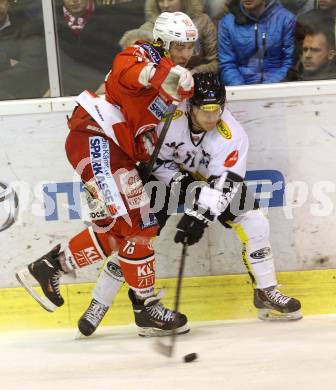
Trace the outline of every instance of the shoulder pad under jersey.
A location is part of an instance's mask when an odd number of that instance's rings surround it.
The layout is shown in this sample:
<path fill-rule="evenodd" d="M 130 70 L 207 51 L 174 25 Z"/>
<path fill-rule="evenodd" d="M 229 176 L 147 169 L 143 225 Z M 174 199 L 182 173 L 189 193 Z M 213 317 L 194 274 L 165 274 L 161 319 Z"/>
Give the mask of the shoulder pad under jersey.
<path fill-rule="evenodd" d="M 219 122 L 217 123 L 216 128 L 218 133 L 224 138 L 228 140 L 232 139 L 232 133 L 227 123 L 221 118 Z"/>

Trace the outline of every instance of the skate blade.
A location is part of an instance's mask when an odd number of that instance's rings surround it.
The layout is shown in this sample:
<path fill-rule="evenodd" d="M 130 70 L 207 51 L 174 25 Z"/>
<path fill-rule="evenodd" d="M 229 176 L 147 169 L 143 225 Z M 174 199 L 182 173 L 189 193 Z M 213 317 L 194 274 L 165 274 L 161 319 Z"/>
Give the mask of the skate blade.
<path fill-rule="evenodd" d="M 171 336 L 172 334 L 172 330 L 163 330 L 158 328 L 150 327 L 147 328 L 143 327 L 138 327 L 138 332 L 139 336 L 144 337 L 160 337 Z M 190 330 L 189 326 L 186 323 L 185 325 L 180 327 L 181 328 L 176 329 L 176 335 L 187 334 Z"/>
<path fill-rule="evenodd" d="M 57 306 L 55 305 L 45 297 L 40 295 L 34 290 L 33 285 L 34 285 L 38 284 L 34 277 L 29 272 L 28 268 L 24 268 L 26 269 L 21 270 L 16 273 L 16 278 L 18 281 L 22 286 L 36 301 L 39 305 L 49 312 L 53 312 L 56 310 Z"/>
<path fill-rule="evenodd" d="M 76 336 L 75 334 L 74 340 L 83 340 L 88 338 L 90 336 L 86 336 L 83 334 L 78 330 Z"/>
<path fill-rule="evenodd" d="M 297 321 L 303 318 L 302 314 L 300 310 L 290 313 L 282 313 L 274 310 L 268 309 L 259 309 L 258 314 L 258 318 L 264 321 L 268 321 L 272 322 L 273 321 L 282 322 Z"/>

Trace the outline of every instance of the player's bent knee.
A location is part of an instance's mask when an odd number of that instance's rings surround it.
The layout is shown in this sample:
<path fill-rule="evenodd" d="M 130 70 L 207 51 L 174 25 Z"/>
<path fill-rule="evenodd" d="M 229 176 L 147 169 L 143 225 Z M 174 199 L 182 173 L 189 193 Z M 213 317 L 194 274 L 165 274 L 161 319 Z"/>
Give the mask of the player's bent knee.
<path fill-rule="evenodd" d="M 240 222 L 244 229 L 250 241 L 258 242 L 259 241 L 268 241 L 270 232 L 270 228 L 268 219 L 264 216 L 260 210 L 251 210 L 244 214 Z"/>
<path fill-rule="evenodd" d="M 101 234 L 95 233 L 91 226 L 78 234 L 71 239 L 64 251 L 65 255 L 65 264 L 70 269 L 82 268 L 89 265 L 102 261 L 111 254 L 111 249 L 109 243 L 107 234 Z"/>
<path fill-rule="evenodd" d="M 124 275 L 125 280 L 128 284 L 138 295 L 145 299 L 153 294 L 155 281 L 155 256 L 149 240 L 144 240 L 139 242 L 135 239 L 125 240 L 119 247 L 118 259 Z"/>

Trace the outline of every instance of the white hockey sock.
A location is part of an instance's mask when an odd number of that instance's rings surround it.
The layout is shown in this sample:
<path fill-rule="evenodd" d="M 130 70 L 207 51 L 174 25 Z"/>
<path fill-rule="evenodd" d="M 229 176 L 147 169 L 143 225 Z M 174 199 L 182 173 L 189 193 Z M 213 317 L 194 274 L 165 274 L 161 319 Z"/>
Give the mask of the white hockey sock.
<path fill-rule="evenodd" d="M 263 289 L 268 287 L 277 285 L 273 255 L 269 241 L 269 223 L 265 216 L 258 210 L 251 210 L 240 216 L 235 219 L 232 225 L 246 249 L 246 252 L 244 257 L 245 265 L 252 274 L 255 279 L 257 288 Z"/>
<path fill-rule="evenodd" d="M 93 291 L 93 298 L 106 306 L 111 306 L 124 281 L 124 277 L 117 258 L 117 254 L 115 253 L 109 258 L 104 267 L 98 278 L 96 285 Z"/>
<path fill-rule="evenodd" d="M 268 287 L 277 285 L 276 277 L 275 272 L 274 261 L 271 248 L 269 242 L 262 242 L 257 244 L 255 243 L 247 243 L 246 248 L 246 255 L 251 269 L 256 281 L 256 288 L 263 289 Z"/>

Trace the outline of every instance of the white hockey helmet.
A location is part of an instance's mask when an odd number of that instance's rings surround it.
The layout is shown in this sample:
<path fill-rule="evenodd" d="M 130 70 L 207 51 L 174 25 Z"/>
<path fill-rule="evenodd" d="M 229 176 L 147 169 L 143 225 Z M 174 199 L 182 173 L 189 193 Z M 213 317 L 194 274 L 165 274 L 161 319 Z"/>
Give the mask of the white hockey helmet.
<path fill-rule="evenodd" d="M 153 32 L 153 36 L 155 41 L 160 39 L 163 43 L 163 47 L 167 50 L 169 50 L 170 44 L 172 42 L 177 42 L 184 43 L 195 42 L 198 38 L 198 31 L 196 27 L 190 17 L 185 14 L 181 12 L 162 12 L 157 18 L 154 25 Z"/>

